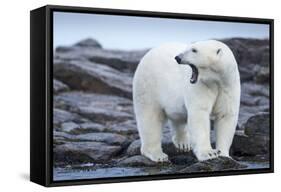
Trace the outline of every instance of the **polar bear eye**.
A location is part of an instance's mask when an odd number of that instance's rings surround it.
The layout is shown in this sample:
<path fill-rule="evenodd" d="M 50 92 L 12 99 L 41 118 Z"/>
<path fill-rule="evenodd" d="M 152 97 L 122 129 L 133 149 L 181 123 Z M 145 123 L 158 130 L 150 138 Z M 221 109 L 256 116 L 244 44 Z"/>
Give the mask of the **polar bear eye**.
<path fill-rule="evenodd" d="M 194 53 L 197 53 L 198 52 L 197 49 L 193 48 L 192 49 L 191 51 Z"/>
<path fill-rule="evenodd" d="M 218 49 L 217 52 L 217 56 L 221 51 L 221 49 Z"/>

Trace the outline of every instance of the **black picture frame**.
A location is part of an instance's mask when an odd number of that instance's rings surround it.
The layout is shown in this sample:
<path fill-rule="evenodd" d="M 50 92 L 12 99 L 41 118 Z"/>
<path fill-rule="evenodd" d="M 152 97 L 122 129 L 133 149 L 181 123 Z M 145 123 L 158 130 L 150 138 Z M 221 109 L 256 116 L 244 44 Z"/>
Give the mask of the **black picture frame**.
<path fill-rule="evenodd" d="M 30 59 L 31 69 L 30 83 L 31 87 L 30 94 L 30 121 L 31 125 L 30 130 L 30 180 L 44 186 L 51 186 L 74 185 L 122 182 L 154 180 L 187 178 L 218 176 L 235 175 L 249 174 L 270 173 L 274 173 L 274 80 L 274 19 L 251 18 L 207 15 L 200 15 L 180 13 L 155 12 L 128 10 L 107 9 L 95 8 L 62 6 L 48 5 L 34 10 L 30 11 Z M 223 21 L 249 23 L 270 24 L 270 118 L 270 168 L 262 169 L 255 169 L 217 172 L 184 174 L 162 175 L 140 176 L 134 176 L 118 178 L 111 178 L 91 179 L 64 181 L 53 181 L 52 148 L 53 137 L 52 136 L 52 117 L 53 113 L 52 109 L 53 99 L 53 76 L 52 72 L 53 58 L 53 11 L 70 12 L 121 15 L 146 17 L 169 18 L 216 21 Z"/>

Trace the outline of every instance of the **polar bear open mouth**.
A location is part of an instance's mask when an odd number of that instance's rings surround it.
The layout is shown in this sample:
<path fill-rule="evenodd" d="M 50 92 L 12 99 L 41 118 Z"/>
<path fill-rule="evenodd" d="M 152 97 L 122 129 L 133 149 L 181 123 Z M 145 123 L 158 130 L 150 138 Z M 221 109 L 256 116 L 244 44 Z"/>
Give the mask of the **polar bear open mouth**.
<path fill-rule="evenodd" d="M 190 66 L 192 70 L 192 75 L 190 79 L 190 83 L 194 84 L 195 83 L 197 82 L 199 73 L 198 70 L 198 69 L 194 64 L 188 63 L 189 67 Z"/>

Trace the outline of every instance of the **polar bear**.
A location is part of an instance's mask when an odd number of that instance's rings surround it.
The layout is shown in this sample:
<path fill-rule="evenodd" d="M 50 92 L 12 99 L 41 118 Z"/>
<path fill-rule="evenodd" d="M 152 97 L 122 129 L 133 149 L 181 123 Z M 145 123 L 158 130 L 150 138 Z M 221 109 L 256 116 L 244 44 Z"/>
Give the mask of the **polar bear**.
<path fill-rule="evenodd" d="M 163 126 L 167 121 L 172 129 L 172 140 L 176 148 L 181 151 L 188 151 L 191 149 L 199 161 L 203 161 L 221 156 L 229 157 L 229 151 L 234 135 L 238 119 L 240 100 L 240 78 L 236 61 L 234 55 L 227 45 L 221 42 L 214 40 L 207 40 L 190 44 L 172 43 L 163 45 L 152 49 L 141 60 L 134 75 L 133 84 L 133 101 L 139 135 L 141 140 L 141 154 L 156 162 L 161 162 L 168 161 L 168 156 L 163 151 L 161 146 L 162 132 Z M 210 120 L 214 120 L 214 126 L 216 134 L 216 145 L 215 149 L 212 148 L 210 140 Z"/>

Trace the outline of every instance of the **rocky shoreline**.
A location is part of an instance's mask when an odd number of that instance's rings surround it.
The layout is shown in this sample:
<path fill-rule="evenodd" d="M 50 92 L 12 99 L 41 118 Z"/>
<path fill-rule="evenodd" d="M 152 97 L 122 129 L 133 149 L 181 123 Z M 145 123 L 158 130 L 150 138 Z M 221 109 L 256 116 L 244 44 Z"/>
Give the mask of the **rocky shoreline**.
<path fill-rule="evenodd" d="M 260 163 L 264 167 L 269 166 L 270 129 L 269 96 L 270 98 L 269 83 L 269 44 L 268 40 L 234 38 L 222 40 L 233 50 L 238 62 L 241 79 L 241 101 L 239 121 L 231 150 L 233 159 L 221 158 L 204 162 L 198 162 L 191 152 L 185 153 L 177 153 L 171 141 L 170 131 L 167 125 L 163 131 L 163 149 L 169 155 L 170 163 L 159 165 L 140 155 L 140 143 L 133 111 L 132 98 L 132 78 L 139 61 L 148 50 L 131 51 L 111 50 L 104 49 L 100 43 L 92 39 L 85 39 L 72 46 L 66 47 L 57 47 L 54 56 L 53 79 L 54 103 L 53 130 L 54 172 L 57 178 L 68 171 L 81 170 L 87 170 L 90 175 L 85 173 L 83 177 L 95 177 L 100 174 L 100 178 L 104 175 L 112 176 L 157 174 L 174 173 L 184 173 L 208 171 L 236 170 L 249 168 L 251 164 L 246 164 L 242 162 Z M 105 175 L 104 170 L 109 170 Z M 116 175 L 114 170 L 118 170 Z"/>

